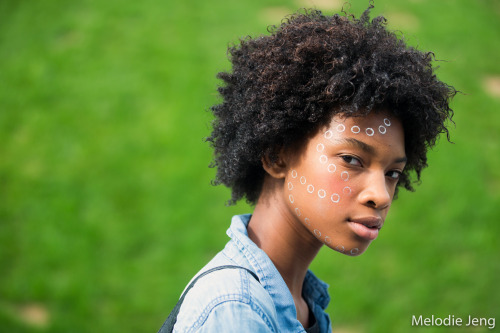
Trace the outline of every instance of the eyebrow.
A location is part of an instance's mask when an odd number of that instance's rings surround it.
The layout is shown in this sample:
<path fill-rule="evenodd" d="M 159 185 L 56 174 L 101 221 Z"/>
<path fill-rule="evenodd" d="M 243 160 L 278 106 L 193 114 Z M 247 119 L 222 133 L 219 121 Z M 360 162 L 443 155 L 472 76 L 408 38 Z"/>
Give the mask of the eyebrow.
<path fill-rule="evenodd" d="M 337 142 L 342 144 L 346 144 L 352 147 L 360 149 L 366 153 L 374 156 L 376 151 L 374 147 L 362 141 L 358 140 L 354 138 L 344 138 L 342 139 L 336 140 Z M 404 157 L 400 157 L 395 159 L 394 163 L 406 163 L 408 159 L 405 155 Z"/>

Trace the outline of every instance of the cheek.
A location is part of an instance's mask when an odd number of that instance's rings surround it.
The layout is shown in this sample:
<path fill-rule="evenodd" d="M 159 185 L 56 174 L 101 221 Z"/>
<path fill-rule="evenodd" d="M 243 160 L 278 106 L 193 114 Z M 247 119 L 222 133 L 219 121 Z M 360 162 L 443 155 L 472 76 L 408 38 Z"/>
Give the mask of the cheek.
<path fill-rule="evenodd" d="M 348 203 L 356 189 L 356 183 L 353 177 L 354 175 L 340 165 L 336 164 L 325 155 L 320 155 L 318 158 L 322 167 L 316 178 L 317 182 L 323 183 L 324 195 L 328 204 L 333 207 L 343 206 Z"/>
<path fill-rule="evenodd" d="M 337 170 L 336 174 L 332 175 L 328 178 L 328 189 L 331 194 L 330 199 L 331 203 L 341 206 L 345 205 L 351 197 L 354 191 L 354 185 L 350 175 L 348 171 L 342 170 Z"/>
<path fill-rule="evenodd" d="M 325 162 L 322 154 L 318 159 L 322 161 L 313 167 L 305 168 L 292 169 L 289 173 L 286 180 L 287 184 L 287 195 L 290 206 L 295 212 L 296 215 L 302 218 L 308 218 L 308 221 L 313 221 L 317 224 L 321 224 L 322 220 L 335 218 L 339 213 L 341 209 L 347 207 L 350 203 L 356 190 L 356 185 L 349 172 L 329 162 L 328 157 Z"/>
<path fill-rule="evenodd" d="M 360 247 L 352 244 L 345 235 L 345 219 L 353 200 L 356 186 L 354 178 L 344 169 L 331 167 L 328 171 L 328 163 L 323 163 L 324 167 L 317 169 L 303 168 L 291 170 L 287 176 L 287 198 L 292 212 L 316 238 L 327 246 L 339 252 L 351 255 L 357 255 Z"/>
<path fill-rule="evenodd" d="M 319 167 L 318 171 L 317 182 L 324 184 L 325 192 L 325 197 L 329 198 L 330 203 L 342 205 L 348 198 L 350 198 L 355 189 L 355 185 L 353 181 L 353 175 L 343 167 L 335 163 L 324 154 L 324 147 L 323 143 L 319 143 L 316 148 L 317 154 L 315 157 Z"/>

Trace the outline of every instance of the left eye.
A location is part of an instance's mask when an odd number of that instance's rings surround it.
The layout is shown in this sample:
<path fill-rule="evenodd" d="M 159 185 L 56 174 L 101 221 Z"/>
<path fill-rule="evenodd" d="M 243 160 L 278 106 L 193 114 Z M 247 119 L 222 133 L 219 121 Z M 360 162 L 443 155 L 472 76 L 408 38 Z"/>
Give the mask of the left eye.
<path fill-rule="evenodd" d="M 360 160 L 357 158 L 349 155 L 345 155 L 340 157 L 348 164 L 350 164 L 356 166 L 360 166 L 362 165 Z"/>
<path fill-rule="evenodd" d="M 401 175 L 401 172 L 393 170 L 394 171 L 389 171 L 386 175 L 391 178 L 394 179 L 399 179 Z"/>

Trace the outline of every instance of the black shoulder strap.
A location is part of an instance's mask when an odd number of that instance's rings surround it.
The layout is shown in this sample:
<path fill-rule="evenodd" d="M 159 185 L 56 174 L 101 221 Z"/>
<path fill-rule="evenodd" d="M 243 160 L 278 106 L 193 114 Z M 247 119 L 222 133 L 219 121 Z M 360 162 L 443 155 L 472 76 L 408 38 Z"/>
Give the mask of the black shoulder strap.
<path fill-rule="evenodd" d="M 231 265 L 226 265 L 222 266 L 218 266 L 208 270 L 202 273 L 195 278 L 188 286 L 182 295 L 172 311 L 158 332 L 159 333 L 168 333 L 172 332 L 177 319 L 178 314 L 181 306 L 185 297 L 188 292 L 194 285 L 199 279 L 208 274 L 222 269 L 243 269 L 247 271 L 259 282 L 260 281 L 256 274 L 252 271 L 247 268 L 241 266 Z"/>

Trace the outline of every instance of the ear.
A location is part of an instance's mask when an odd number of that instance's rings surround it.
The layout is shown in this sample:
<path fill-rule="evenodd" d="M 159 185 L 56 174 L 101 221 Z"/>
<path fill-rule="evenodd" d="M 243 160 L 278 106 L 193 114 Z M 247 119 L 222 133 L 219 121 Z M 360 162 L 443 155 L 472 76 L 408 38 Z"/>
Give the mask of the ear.
<path fill-rule="evenodd" d="M 270 158 L 268 153 L 263 156 L 261 162 L 262 160 L 262 165 L 265 171 L 272 177 L 278 179 L 284 179 L 287 173 L 288 169 L 288 165 L 286 161 L 284 149 L 281 149 L 278 155 L 278 159 L 273 162 Z"/>

